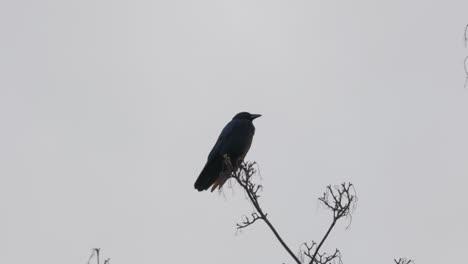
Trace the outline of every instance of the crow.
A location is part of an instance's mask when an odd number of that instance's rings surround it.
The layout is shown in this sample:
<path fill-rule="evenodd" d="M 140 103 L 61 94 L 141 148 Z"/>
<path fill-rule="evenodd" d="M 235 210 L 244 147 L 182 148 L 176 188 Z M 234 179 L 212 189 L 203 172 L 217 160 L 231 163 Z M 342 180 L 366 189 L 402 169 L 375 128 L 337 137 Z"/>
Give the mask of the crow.
<path fill-rule="evenodd" d="M 232 172 L 237 170 L 243 161 L 245 156 L 249 150 L 252 142 L 255 131 L 255 128 L 252 121 L 262 115 L 256 114 L 251 114 L 247 112 L 240 112 L 224 127 L 216 143 L 210 153 L 206 164 L 195 182 L 194 187 L 199 191 L 203 191 L 209 189 L 212 185 L 211 192 L 213 192 L 217 187 L 221 188 L 230 176 Z M 225 162 L 228 157 L 231 164 Z"/>

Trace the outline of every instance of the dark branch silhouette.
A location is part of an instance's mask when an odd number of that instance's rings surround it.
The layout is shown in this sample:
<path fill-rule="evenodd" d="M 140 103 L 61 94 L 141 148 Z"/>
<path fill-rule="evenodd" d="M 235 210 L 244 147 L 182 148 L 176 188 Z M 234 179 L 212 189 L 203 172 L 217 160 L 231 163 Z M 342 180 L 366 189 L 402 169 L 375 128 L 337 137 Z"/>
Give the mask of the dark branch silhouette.
<path fill-rule="evenodd" d="M 91 260 L 95 257 L 96 257 L 96 263 L 99 264 L 100 264 L 100 248 L 93 248 L 90 257 L 89 256 L 87 264 L 91 264 Z M 110 264 L 110 258 L 104 260 L 104 264 Z"/>
<path fill-rule="evenodd" d="M 331 224 L 322 239 L 318 243 L 314 241 L 310 243 L 303 243 L 299 256 L 296 256 L 271 222 L 259 203 L 260 193 L 263 189 L 262 185 L 258 184 L 253 181 L 253 176 L 256 175 L 256 162 L 243 162 L 239 169 L 231 175 L 243 189 L 247 197 L 254 207 L 255 211 L 249 216 L 243 216 L 242 222 L 237 224 L 237 229 L 240 230 L 249 226 L 260 220 L 266 224 L 272 232 L 278 241 L 294 261 L 295 263 L 300 264 L 306 263 L 313 264 L 341 263 L 341 252 L 337 249 L 331 254 L 321 253 L 320 250 L 323 245 L 338 221 L 343 218 L 350 217 L 352 212 L 355 207 L 357 199 L 353 184 L 349 183 L 344 183 L 338 186 L 328 186 L 322 197 L 318 199 L 327 209 L 331 210 L 333 218 Z M 225 157 L 226 166 L 232 166 L 228 157 Z M 309 260 L 304 260 L 306 256 Z"/>
<path fill-rule="evenodd" d="M 256 184 L 252 181 L 252 177 L 254 176 L 256 172 L 255 168 L 256 162 L 244 162 L 240 167 L 240 169 L 233 173 L 233 177 L 239 184 L 244 190 L 248 198 L 254 207 L 256 212 L 252 213 L 250 218 L 245 216 L 242 223 L 236 225 L 238 230 L 248 227 L 258 220 L 264 221 L 273 233 L 277 239 L 283 247 L 293 259 L 296 263 L 301 264 L 301 262 L 297 256 L 296 256 L 285 242 L 276 229 L 269 220 L 266 214 L 261 207 L 258 200 L 260 198 L 259 193 L 262 189 L 262 185 Z M 229 159 L 226 159 L 226 165 L 231 166 Z"/>
<path fill-rule="evenodd" d="M 398 259 L 394 259 L 395 264 L 413 264 L 415 263 L 412 259 L 400 258 L 397 260 Z"/>
<path fill-rule="evenodd" d="M 345 217 L 350 217 L 355 207 L 357 200 L 356 191 L 355 193 L 354 185 L 350 183 L 343 183 L 339 186 L 327 186 L 326 190 L 323 195 L 319 200 L 325 207 L 331 211 L 333 216 L 332 221 L 324 236 L 319 243 L 312 241 L 310 245 L 306 243 L 303 244 L 305 248 L 300 252 L 309 258 L 309 264 L 325 264 L 337 260 L 341 264 L 341 255 L 339 250 L 336 248 L 334 253 L 330 255 L 323 253 L 319 253 L 322 246 L 339 220 Z"/>
<path fill-rule="evenodd" d="M 342 264 L 342 258 L 340 250 L 336 249 L 331 253 L 321 252 L 321 248 L 340 219 L 347 218 L 351 221 L 352 215 L 356 206 L 357 200 L 356 192 L 352 183 L 345 183 L 335 186 L 327 186 L 325 192 L 318 199 L 325 208 L 331 211 L 332 215 L 331 223 L 324 235 L 319 242 L 312 240 L 310 243 L 306 242 L 301 245 L 298 255 L 294 254 L 290 247 L 286 243 L 269 219 L 259 202 L 260 194 L 263 189 L 262 185 L 255 183 L 254 177 L 257 173 L 256 166 L 256 162 L 243 162 L 237 170 L 231 175 L 242 188 L 248 199 L 254 207 L 255 211 L 248 216 L 243 216 L 241 222 L 236 224 L 237 230 L 241 230 L 259 221 L 263 221 L 267 225 L 283 248 L 285 249 L 296 264 Z M 100 264 L 100 248 L 93 248 L 87 264 L 91 264 L 92 259 L 96 257 L 96 263 Z M 401 258 L 394 260 L 395 264 L 415 264 L 412 259 Z M 225 165 L 233 169 L 232 164 L 228 156 L 224 156 Z M 110 258 L 106 258 L 103 264 L 110 264 Z"/>

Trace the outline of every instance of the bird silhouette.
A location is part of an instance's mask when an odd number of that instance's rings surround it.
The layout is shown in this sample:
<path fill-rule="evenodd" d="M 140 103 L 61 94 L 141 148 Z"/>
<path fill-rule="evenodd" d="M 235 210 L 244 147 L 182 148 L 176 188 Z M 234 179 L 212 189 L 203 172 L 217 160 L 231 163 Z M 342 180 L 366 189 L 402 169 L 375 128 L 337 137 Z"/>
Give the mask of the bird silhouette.
<path fill-rule="evenodd" d="M 195 182 L 194 187 L 199 191 L 208 190 L 211 186 L 211 192 L 217 188 L 221 188 L 230 176 L 232 172 L 237 170 L 243 161 L 245 156 L 249 150 L 252 142 L 255 131 L 255 128 L 252 121 L 262 115 L 256 114 L 251 114 L 247 112 L 240 112 L 226 125 L 219 136 L 217 141 L 210 153 L 206 164 Z"/>

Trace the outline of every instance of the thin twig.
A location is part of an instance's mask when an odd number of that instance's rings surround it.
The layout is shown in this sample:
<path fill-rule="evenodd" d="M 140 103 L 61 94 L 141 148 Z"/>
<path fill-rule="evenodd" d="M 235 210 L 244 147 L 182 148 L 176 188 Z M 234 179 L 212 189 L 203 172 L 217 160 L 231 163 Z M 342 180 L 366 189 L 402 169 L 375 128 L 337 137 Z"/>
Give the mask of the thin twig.
<path fill-rule="evenodd" d="M 237 228 L 240 229 L 244 228 L 252 224 L 256 221 L 260 219 L 264 221 L 270 229 L 276 238 L 283 247 L 293 259 L 297 264 L 302 264 L 298 257 L 294 254 L 290 248 L 281 237 L 276 229 L 269 220 L 266 213 L 264 213 L 260 205 L 258 200 L 259 196 L 258 192 L 262 189 L 261 185 L 257 185 L 251 182 L 251 177 L 255 174 L 255 170 L 253 167 L 256 163 L 242 163 L 240 170 L 233 173 L 233 176 L 239 184 L 244 190 L 255 209 L 257 214 L 256 215 L 252 214 L 252 220 L 248 219 L 241 224 L 237 224 Z"/>
<path fill-rule="evenodd" d="M 395 264 L 413 264 L 415 263 L 414 260 L 410 259 L 402 258 L 397 259 L 399 260 L 395 259 L 394 260 Z"/>
<path fill-rule="evenodd" d="M 94 248 L 95 252 L 96 252 L 97 264 L 100 264 L 100 248 Z"/>
<path fill-rule="evenodd" d="M 94 248 L 93 247 L 92 252 L 89 258 L 88 257 L 88 261 L 87 264 L 90 264 L 91 260 L 96 256 L 96 260 L 97 264 L 100 264 L 100 248 Z M 104 264 L 109 264 L 110 262 L 110 258 L 104 260 Z"/>
<path fill-rule="evenodd" d="M 464 41 L 465 47 L 468 47 L 468 23 L 465 27 L 464 34 Z"/>
<path fill-rule="evenodd" d="M 326 233 L 316 248 L 315 252 L 311 258 L 311 259 L 309 263 L 312 264 L 313 264 L 316 259 L 317 256 L 321 247 L 325 241 L 328 237 L 331 232 L 331 231 L 334 227 L 338 219 L 334 218 L 331 224 Z"/>
<path fill-rule="evenodd" d="M 325 253 L 320 253 L 320 249 L 329 236 L 338 221 L 344 217 L 350 217 L 356 204 L 357 196 L 352 183 L 344 183 L 339 186 L 327 186 L 326 190 L 323 195 L 319 199 L 326 208 L 332 211 L 333 218 L 331 223 L 324 236 L 318 244 L 313 241 L 311 246 L 309 246 L 305 243 L 306 250 L 301 251 L 304 255 L 310 258 L 309 264 L 326 264 L 337 259 L 341 264 L 341 255 L 338 249 L 335 250 L 334 254 L 328 255 Z"/>
<path fill-rule="evenodd" d="M 91 261 L 95 255 L 95 251 L 96 252 L 94 248 L 93 247 L 90 257 L 89 256 L 88 260 L 87 264 L 90 264 Z"/>
<path fill-rule="evenodd" d="M 356 201 L 356 195 L 354 190 L 354 186 L 350 183 L 344 183 L 339 186 L 327 186 L 326 192 L 319 199 L 326 207 L 332 211 L 333 215 L 333 219 L 325 234 L 319 243 L 312 241 L 311 247 L 306 243 L 302 244 L 307 248 L 299 253 L 299 257 L 294 254 L 290 248 L 285 242 L 268 218 L 259 203 L 260 192 L 263 186 L 253 183 L 252 178 L 256 171 L 253 167 L 257 164 L 254 162 L 241 163 L 239 170 L 234 170 L 230 162 L 229 157 L 225 157 L 225 164 L 233 171 L 232 176 L 243 189 L 248 198 L 254 207 L 255 211 L 250 217 L 244 216 L 242 222 L 237 224 L 237 230 L 245 228 L 260 220 L 264 221 L 282 246 L 297 264 L 303 263 L 302 255 L 310 258 L 309 264 L 325 264 L 333 262 L 337 259 L 341 264 L 341 253 L 337 248 L 333 254 L 320 253 L 320 250 L 338 221 L 344 217 L 350 217 Z"/>

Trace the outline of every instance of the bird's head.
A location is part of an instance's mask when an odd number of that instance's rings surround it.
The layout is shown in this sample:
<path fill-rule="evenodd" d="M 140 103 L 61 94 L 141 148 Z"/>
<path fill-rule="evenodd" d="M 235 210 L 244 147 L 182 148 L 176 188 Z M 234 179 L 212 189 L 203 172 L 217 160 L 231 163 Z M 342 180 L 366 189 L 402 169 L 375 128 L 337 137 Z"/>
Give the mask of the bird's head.
<path fill-rule="evenodd" d="M 257 118 L 261 116 L 260 114 L 251 114 L 247 112 L 241 112 L 237 114 L 233 117 L 233 121 L 234 119 L 247 120 L 252 121 Z"/>

